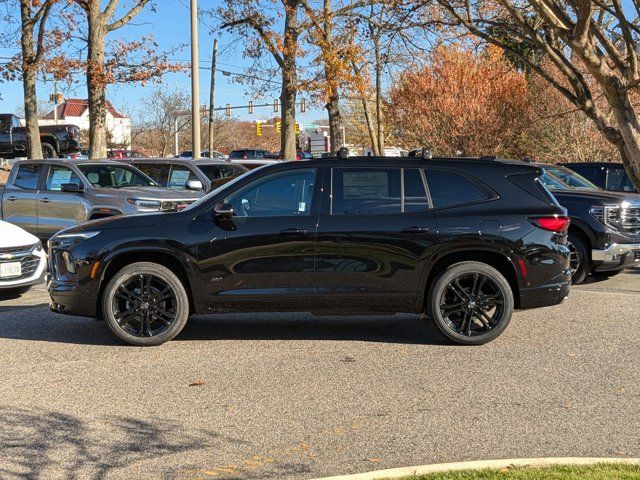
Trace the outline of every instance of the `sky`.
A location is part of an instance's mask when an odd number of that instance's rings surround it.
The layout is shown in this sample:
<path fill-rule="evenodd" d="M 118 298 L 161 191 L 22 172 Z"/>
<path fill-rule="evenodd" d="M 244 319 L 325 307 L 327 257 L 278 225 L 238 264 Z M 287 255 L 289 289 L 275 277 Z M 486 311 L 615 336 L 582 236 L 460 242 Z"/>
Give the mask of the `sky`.
<path fill-rule="evenodd" d="M 182 44 L 188 45 L 169 57 L 174 60 L 190 64 L 190 19 L 189 0 L 155 0 L 156 12 L 147 9 L 137 16 L 130 25 L 110 34 L 113 39 L 137 39 L 144 35 L 152 34 L 159 45 L 159 50 L 169 51 Z M 214 35 L 219 39 L 218 69 L 242 74 L 250 63 L 242 57 L 242 46 L 229 34 L 225 32 L 211 33 L 210 21 L 203 16 L 199 27 L 200 105 L 208 105 L 211 70 L 212 47 Z M 145 86 L 138 84 L 109 86 L 107 93 L 109 99 L 116 108 L 131 116 L 135 122 L 141 109 L 140 99 L 151 95 L 155 89 L 181 90 L 190 93 L 191 79 L 187 72 L 165 75 L 160 84 L 151 82 Z M 235 105 L 245 105 L 252 99 L 247 86 L 239 85 L 230 77 L 218 72 L 216 76 L 216 106 Z M 0 113 L 16 113 L 22 110 L 23 98 L 21 82 L 0 82 Z M 246 120 L 266 120 L 273 117 L 273 108 L 257 108 L 252 116 L 244 110 L 237 110 L 233 112 L 234 117 Z M 86 89 L 83 78 L 79 77 L 80 83 L 69 89 L 65 87 L 60 91 L 68 98 L 86 98 Z M 323 110 L 308 107 L 306 114 L 299 114 L 299 121 L 304 124 L 326 116 Z M 53 91 L 53 82 L 39 82 L 38 87 L 39 102 L 48 98 Z M 255 103 L 270 103 L 280 94 L 278 85 L 273 86 L 277 89 L 268 93 L 261 99 L 253 99 Z M 219 0 L 199 0 L 199 9 L 215 9 L 219 4 Z M 10 57 L 18 51 L 18 44 L 13 48 L 0 48 L 0 57 Z M 127 5 L 127 0 L 120 0 L 123 5 Z"/>

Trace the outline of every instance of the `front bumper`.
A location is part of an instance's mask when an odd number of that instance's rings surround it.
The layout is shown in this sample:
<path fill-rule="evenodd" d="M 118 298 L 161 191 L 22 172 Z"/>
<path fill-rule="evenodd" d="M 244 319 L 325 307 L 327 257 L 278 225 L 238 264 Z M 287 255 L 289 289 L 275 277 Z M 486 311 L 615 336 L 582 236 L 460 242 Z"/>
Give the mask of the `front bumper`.
<path fill-rule="evenodd" d="M 38 258 L 38 262 L 37 266 L 33 272 L 27 276 L 15 279 L 0 280 L 0 290 L 26 287 L 36 285 L 44 282 L 47 271 L 47 257 L 44 250 L 36 251 L 38 250 L 33 250 L 30 254 L 30 256 Z"/>
<path fill-rule="evenodd" d="M 604 249 L 592 249 L 592 255 L 593 267 L 595 271 L 604 271 L 619 270 L 636 265 L 640 265 L 640 243 L 624 244 L 613 243 Z"/>

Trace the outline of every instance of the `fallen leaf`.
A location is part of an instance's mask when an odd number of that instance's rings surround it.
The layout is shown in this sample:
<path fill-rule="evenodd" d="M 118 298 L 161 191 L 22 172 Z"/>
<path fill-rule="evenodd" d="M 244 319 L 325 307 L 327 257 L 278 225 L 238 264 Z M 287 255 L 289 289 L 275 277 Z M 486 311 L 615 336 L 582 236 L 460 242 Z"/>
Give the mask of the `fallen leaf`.
<path fill-rule="evenodd" d="M 367 460 L 370 462 L 375 463 L 380 462 L 383 460 L 380 458 L 368 458 Z"/>
<path fill-rule="evenodd" d="M 193 381 L 189 384 L 190 388 L 192 386 L 201 386 L 205 384 L 206 383 L 202 380 L 198 379 Z"/>

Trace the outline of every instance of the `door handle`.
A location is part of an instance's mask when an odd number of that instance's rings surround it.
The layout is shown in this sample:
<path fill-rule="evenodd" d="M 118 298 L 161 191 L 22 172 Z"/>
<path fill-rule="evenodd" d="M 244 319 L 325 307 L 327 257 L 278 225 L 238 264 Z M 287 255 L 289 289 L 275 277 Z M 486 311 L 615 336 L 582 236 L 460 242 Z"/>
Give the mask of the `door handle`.
<path fill-rule="evenodd" d="M 45 197 L 45 198 L 40 199 L 40 202 L 45 203 L 50 203 L 51 201 L 50 199 Z"/>
<path fill-rule="evenodd" d="M 18 197 L 12 196 L 11 196 L 6 199 L 9 201 L 14 201 L 18 200 Z"/>
<path fill-rule="evenodd" d="M 411 227 L 406 227 L 401 230 L 402 233 L 412 234 L 416 234 L 427 233 L 430 229 L 427 227 L 409 226 Z"/>
<path fill-rule="evenodd" d="M 287 229 L 285 229 L 280 232 L 280 234 L 285 235 L 308 235 L 309 231 L 305 229 L 291 228 Z"/>

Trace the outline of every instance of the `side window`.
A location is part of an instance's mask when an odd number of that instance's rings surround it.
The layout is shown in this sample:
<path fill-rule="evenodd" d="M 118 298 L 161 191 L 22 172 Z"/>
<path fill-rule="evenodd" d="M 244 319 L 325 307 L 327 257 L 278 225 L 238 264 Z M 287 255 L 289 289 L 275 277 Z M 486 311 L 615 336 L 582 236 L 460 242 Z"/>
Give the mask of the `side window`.
<path fill-rule="evenodd" d="M 404 169 L 404 212 L 410 212 L 428 209 L 430 207 L 423 176 L 421 170 L 416 168 Z"/>
<path fill-rule="evenodd" d="M 134 166 L 140 170 L 161 186 L 166 188 L 167 184 L 169 175 L 170 165 L 166 164 L 159 164 L 141 163 L 139 164 L 134 164 Z"/>
<path fill-rule="evenodd" d="M 81 181 L 77 174 L 70 169 L 64 166 L 52 165 L 49 170 L 46 183 L 46 190 L 60 191 L 62 184 L 68 183 L 72 183 L 80 186 L 82 182 Z"/>
<path fill-rule="evenodd" d="M 635 188 L 632 183 L 628 177 L 624 168 L 611 167 L 607 170 L 606 183 L 606 189 L 611 190 L 629 192 L 635 192 Z"/>
<path fill-rule="evenodd" d="M 313 196 L 316 174 L 316 169 L 311 169 L 275 174 L 252 183 L 227 197 L 225 201 L 231 204 L 238 216 L 253 217 L 261 217 L 309 215 Z"/>
<path fill-rule="evenodd" d="M 171 172 L 166 187 L 173 189 L 185 189 L 187 181 L 192 180 L 199 180 L 195 174 L 192 170 L 187 167 L 176 165 L 172 165 Z"/>
<path fill-rule="evenodd" d="M 18 169 L 14 182 L 15 186 L 25 189 L 34 190 L 38 189 L 40 174 L 42 168 L 42 164 L 21 164 Z"/>
<path fill-rule="evenodd" d="M 488 196 L 476 185 L 472 181 L 460 174 L 449 171 L 432 169 L 426 169 L 427 182 L 432 201 L 435 208 L 460 204 L 483 200 Z"/>
<path fill-rule="evenodd" d="M 357 168 L 332 168 L 332 207 L 331 211 L 333 215 L 371 214 L 369 215 L 401 213 L 401 168 Z"/>

